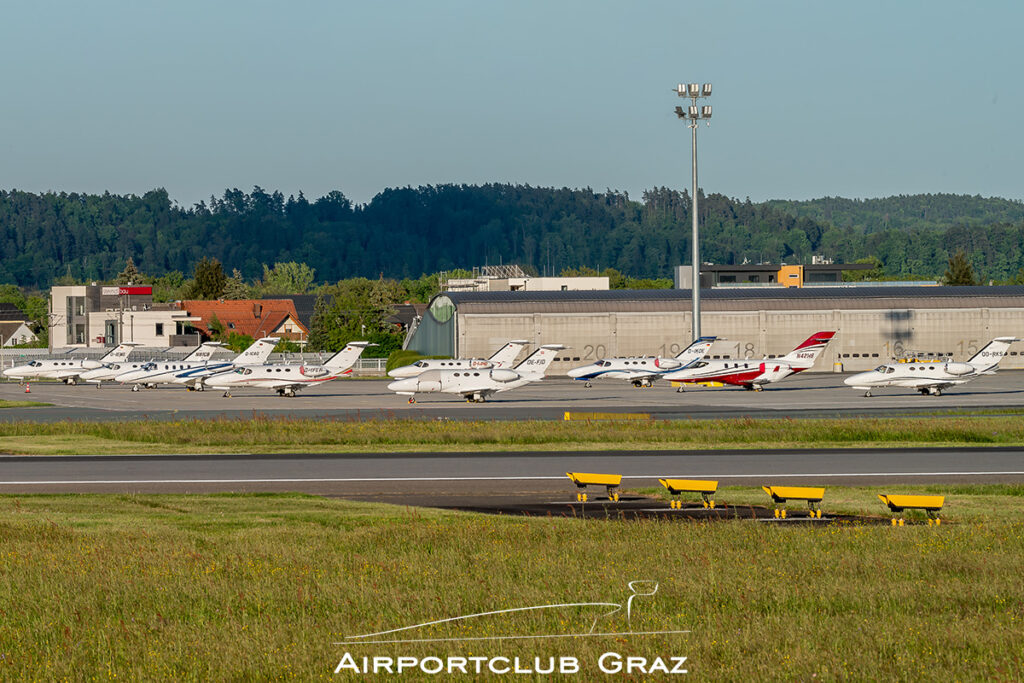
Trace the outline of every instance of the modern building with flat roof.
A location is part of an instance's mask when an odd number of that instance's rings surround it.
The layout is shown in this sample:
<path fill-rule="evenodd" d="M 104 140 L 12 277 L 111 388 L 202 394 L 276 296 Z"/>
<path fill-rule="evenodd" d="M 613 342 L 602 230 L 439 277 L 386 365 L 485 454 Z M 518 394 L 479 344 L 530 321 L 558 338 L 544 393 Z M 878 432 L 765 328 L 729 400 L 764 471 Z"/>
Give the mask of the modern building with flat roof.
<path fill-rule="evenodd" d="M 839 332 L 818 361 L 815 370 L 829 370 L 840 361 L 846 370 L 868 369 L 893 358 L 914 354 L 929 357 L 951 356 L 966 360 L 994 336 L 1024 336 L 1024 286 L 970 287 L 925 287 L 791 288 L 702 289 L 702 333 L 720 338 L 709 351 L 710 357 L 744 359 L 782 356 L 815 331 L 832 330 Z M 622 355 L 675 355 L 691 341 L 691 298 L 689 289 L 660 290 L 553 291 L 541 292 L 447 292 L 435 296 L 407 340 L 406 347 L 430 355 L 485 357 L 510 339 L 530 339 L 534 344 L 559 343 L 572 347 L 561 354 L 551 370 L 556 375 L 589 360 Z M 1024 341 L 1005 358 L 1003 367 L 1024 368 Z"/>
<path fill-rule="evenodd" d="M 52 287 L 50 298 L 50 348 L 78 348 L 111 347 L 123 342 L 133 342 L 148 347 L 193 346 L 199 343 L 199 336 L 191 332 L 189 324 L 197 319 L 170 304 L 153 302 L 151 286 L 134 286 L 77 285 Z"/>

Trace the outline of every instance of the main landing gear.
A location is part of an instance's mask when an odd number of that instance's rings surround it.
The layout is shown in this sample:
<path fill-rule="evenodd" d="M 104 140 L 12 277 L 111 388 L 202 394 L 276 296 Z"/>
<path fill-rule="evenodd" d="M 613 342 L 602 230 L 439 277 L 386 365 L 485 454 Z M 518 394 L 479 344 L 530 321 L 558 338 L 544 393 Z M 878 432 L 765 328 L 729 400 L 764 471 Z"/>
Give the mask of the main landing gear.
<path fill-rule="evenodd" d="M 486 396 L 479 394 L 475 394 L 470 396 L 466 396 L 466 402 L 482 403 L 486 401 Z"/>
<path fill-rule="evenodd" d="M 592 387 L 592 383 L 590 381 L 586 381 L 584 384 L 585 389 L 586 388 L 590 388 Z"/>
<path fill-rule="evenodd" d="M 639 388 L 648 388 L 653 387 L 653 382 L 647 378 L 642 380 L 633 380 L 632 383 L 634 387 Z"/>

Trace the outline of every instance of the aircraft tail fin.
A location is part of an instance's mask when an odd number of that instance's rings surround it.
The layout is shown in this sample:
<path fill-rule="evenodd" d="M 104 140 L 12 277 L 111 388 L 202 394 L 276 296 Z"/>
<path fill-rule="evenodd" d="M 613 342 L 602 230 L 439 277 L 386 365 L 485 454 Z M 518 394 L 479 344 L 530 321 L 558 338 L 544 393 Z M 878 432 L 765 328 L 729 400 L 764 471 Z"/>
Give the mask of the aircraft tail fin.
<path fill-rule="evenodd" d="M 512 340 L 503 346 L 488 359 L 496 368 L 506 368 L 511 366 L 522 349 L 530 343 L 526 340 Z"/>
<path fill-rule="evenodd" d="M 702 358 L 706 354 L 717 338 L 713 336 L 701 337 L 694 341 L 686 348 L 675 357 L 675 359 L 681 361 L 685 367 Z"/>
<path fill-rule="evenodd" d="M 335 374 L 343 372 L 351 368 L 364 350 L 368 347 L 373 346 L 377 346 L 377 344 L 364 341 L 354 341 L 347 344 L 342 350 L 335 354 L 325 363 L 325 367 L 329 368 Z"/>
<path fill-rule="evenodd" d="M 261 365 L 266 363 L 277 344 L 280 339 L 277 337 L 265 337 L 255 341 L 251 346 L 237 356 L 232 362 L 236 365 Z"/>
<path fill-rule="evenodd" d="M 224 345 L 219 342 L 205 342 L 198 347 L 184 358 L 183 361 L 188 362 L 202 362 L 210 360 L 210 359 L 219 347 Z"/>
<path fill-rule="evenodd" d="M 822 331 L 814 334 L 809 337 L 792 351 L 780 360 L 787 362 L 791 367 L 805 369 L 812 367 L 817 358 L 820 354 L 835 335 L 835 331 Z"/>
<path fill-rule="evenodd" d="M 133 342 L 124 342 L 119 344 L 100 359 L 100 363 L 124 362 L 130 354 L 133 347 L 141 345 Z"/>
<path fill-rule="evenodd" d="M 998 365 L 1001 360 L 1006 354 L 1010 344 L 1020 340 L 1013 337 L 998 337 L 991 341 L 977 353 L 966 362 L 975 368 L 979 373 L 994 370 Z"/>
<path fill-rule="evenodd" d="M 523 375 L 537 378 L 542 377 L 550 365 L 557 356 L 559 351 L 568 348 L 560 344 L 549 344 L 540 346 L 539 348 L 514 368 Z"/>

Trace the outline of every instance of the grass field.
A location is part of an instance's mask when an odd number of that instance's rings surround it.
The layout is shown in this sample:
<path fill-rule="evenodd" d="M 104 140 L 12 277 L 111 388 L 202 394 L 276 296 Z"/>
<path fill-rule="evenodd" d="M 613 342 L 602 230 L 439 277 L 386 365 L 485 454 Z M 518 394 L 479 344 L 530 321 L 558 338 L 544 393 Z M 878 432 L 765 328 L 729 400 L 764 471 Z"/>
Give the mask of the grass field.
<path fill-rule="evenodd" d="M 12 400 L 0 399 L 0 409 L 5 408 L 41 407 L 48 406 L 52 404 L 28 400 Z"/>
<path fill-rule="evenodd" d="M 163 453 L 244 453 L 447 450 L 451 451 L 535 449 L 603 450 L 642 446 L 655 449 L 690 448 L 741 448 L 846 447 L 885 446 L 1024 445 L 1024 421 L 1018 415 L 925 417 L 818 419 L 751 419 L 623 422 L 607 421 L 512 421 L 328 420 L 273 418 L 118 422 L 0 423 L 0 453 L 22 454 Z"/>
<path fill-rule="evenodd" d="M 738 522 L 700 523 L 582 521 L 556 518 L 509 518 L 355 503 L 296 495 L 136 496 L 0 496 L 0 676 L 6 679 L 246 680 L 276 678 L 330 678 L 344 651 L 355 656 L 576 656 L 583 669 L 573 680 L 598 679 L 597 658 L 608 650 L 627 656 L 686 656 L 688 670 L 700 679 L 1017 680 L 1024 676 L 1024 583 L 1019 579 L 1024 547 L 1024 486 L 947 487 L 946 526 L 834 526 L 819 528 Z M 635 599 L 629 625 L 618 614 L 601 621 L 599 630 L 687 630 L 688 634 L 554 640 L 476 641 L 399 645 L 335 645 L 347 636 L 475 612 L 552 603 L 625 601 L 629 580 L 657 581 L 657 595 Z M 482 619 L 471 628 L 433 627 L 412 637 L 469 637 L 576 632 L 589 630 L 594 613 L 576 607 Z M 850 511 L 884 512 L 871 489 L 830 489 L 826 503 Z M 719 497 L 738 499 L 757 490 L 725 489 Z"/>

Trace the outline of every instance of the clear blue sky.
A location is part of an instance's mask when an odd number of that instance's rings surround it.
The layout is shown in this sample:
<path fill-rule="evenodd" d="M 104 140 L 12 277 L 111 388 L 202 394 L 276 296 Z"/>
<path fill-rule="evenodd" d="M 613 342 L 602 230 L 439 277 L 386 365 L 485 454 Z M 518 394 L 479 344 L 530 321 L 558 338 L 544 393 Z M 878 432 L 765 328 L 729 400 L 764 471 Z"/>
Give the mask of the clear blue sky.
<path fill-rule="evenodd" d="M 947 192 L 1022 198 L 1024 94 L 1018 75 L 1024 60 L 1024 4 L 1012 2 L 726 2 L 480 1 L 385 2 L 141 1 L 41 2 L 7 3 L 0 26 L 0 189 L 138 193 L 161 186 L 185 206 L 234 186 L 248 191 L 253 185 L 316 197 L 336 188 L 361 203 L 387 187 L 427 184 L 505 182 L 626 190 L 636 199 L 645 187 L 689 187 L 689 132 L 671 111 L 681 101 L 669 90 L 679 81 L 712 81 L 713 125 L 698 132 L 702 188 L 742 198 L 876 197 L 902 193 Z"/>

